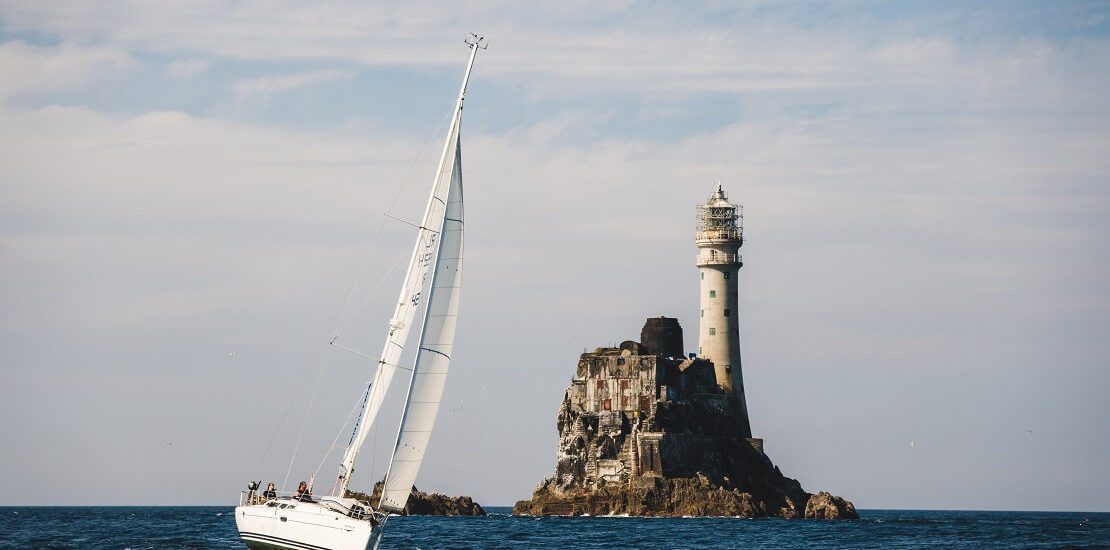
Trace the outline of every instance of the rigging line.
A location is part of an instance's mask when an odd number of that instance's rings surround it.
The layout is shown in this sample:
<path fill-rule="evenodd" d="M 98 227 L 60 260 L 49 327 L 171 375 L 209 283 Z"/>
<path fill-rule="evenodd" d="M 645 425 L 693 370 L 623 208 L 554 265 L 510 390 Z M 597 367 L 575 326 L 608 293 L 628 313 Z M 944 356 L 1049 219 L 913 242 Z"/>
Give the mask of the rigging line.
<path fill-rule="evenodd" d="M 416 223 L 411 222 L 407 220 L 394 216 L 388 213 L 383 213 L 383 215 L 390 218 L 402 223 L 424 230 L 428 231 L 435 234 L 439 234 L 440 232 Z"/>
<path fill-rule="evenodd" d="M 398 255 L 392 266 L 382 276 L 366 294 L 358 306 L 351 311 L 346 321 L 341 321 L 334 327 L 333 336 L 333 342 L 337 339 L 339 335 L 350 323 L 366 306 L 388 278 L 393 274 L 402 262 L 408 255 L 408 251 L 402 250 Z"/>
<path fill-rule="evenodd" d="M 379 429 L 380 423 L 376 423 L 371 427 L 372 433 L 372 443 L 370 471 L 376 470 L 376 464 Z M 372 486 L 369 492 L 373 492 Z M 383 495 L 384 493 L 384 482 L 383 484 Z M 379 506 L 380 504 L 380 497 L 379 499 Z"/>
<path fill-rule="evenodd" d="M 372 257 L 372 253 L 384 226 L 385 222 L 384 218 L 379 220 L 378 224 L 367 248 L 366 259 L 359 267 L 349 285 L 343 301 L 330 328 L 330 334 L 336 334 L 343 323 L 342 318 L 350 303 L 355 288 Z"/>
<path fill-rule="evenodd" d="M 343 350 L 378 363 L 380 365 L 385 365 L 404 370 L 410 371 L 413 369 L 400 365 L 386 362 L 379 358 L 375 358 L 371 356 L 346 347 L 333 342 L 331 345 Z M 394 343 L 394 344 L 399 346 L 399 344 Z"/>
<path fill-rule="evenodd" d="M 319 361 L 323 346 L 323 341 L 317 347 L 312 359 L 302 375 L 296 391 L 272 436 L 271 440 L 257 466 L 256 470 L 260 468 L 271 448 L 304 386 L 304 383 L 312 369 Z M 287 487 L 288 479 L 295 461 L 307 422 L 313 407 L 320 382 L 326 369 L 326 365 L 322 365 L 319 370 L 308 407 L 306 411 L 282 485 L 282 492 Z M 327 340 L 329 344 L 333 343 L 338 334 L 342 314 L 348 305 L 355 286 L 365 266 L 365 263 L 359 270 L 349 287 L 343 303 L 335 315 L 329 328 Z M 384 219 L 379 222 L 378 228 L 373 237 L 369 249 L 373 248 L 384 224 Z"/>
<path fill-rule="evenodd" d="M 312 410 L 319 387 L 320 382 L 326 369 L 326 363 L 320 367 L 298 436 L 282 486 L 283 492 L 287 486 L 288 479 L 295 461 L 307 422 Z M 333 318 L 327 334 L 324 340 L 330 344 L 337 338 L 342 316 L 349 304 L 355 287 L 369 260 L 360 267 L 348 288 L 343 302 Z M 323 348 L 324 343 L 320 342 L 316 349 L 310 362 L 299 382 L 298 387 L 275 432 L 259 464 L 264 460 L 301 391 L 308 376 L 312 369 L 319 361 Z M 384 226 L 385 220 L 381 219 L 368 247 L 368 250 L 373 250 Z"/>
<path fill-rule="evenodd" d="M 322 347 L 322 343 L 317 348 L 311 359 L 303 372 L 293 396 L 290 401 L 288 406 L 273 434 L 271 440 L 257 466 L 256 470 L 260 467 L 262 462 L 268 454 L 277 436 L 287 419 L 289 414 L 303 390 L 305 381 L 320 358 Z M 288 470 L 281 486 L 281 491 L 284 492 L 286 488 L 289 474 Z M 294 458 L 296 452 L 294 450 Z"/>
<path fill-rule="evenodd" d="M 313 472 L 313 477 L 315 477 L 319 472 L 336 447 L 339 439 L 346 430 L 352 419 L 356 410 L 360 408 L 361 402 L 356 402 L 349 413 L 348 416 L 343 424 L 337 432 L 330 447 L 316 468 Z M 331 489 L 328 490 L 330 495 L 335 488 L 335 482 Z M 346 495 L 337 495 L 342 498 Z M 344 474 L 349 476 L 349 472 Z"/>
<path fill-rule="evenodd" d="M 336 313 L 329 328 L 328 335 L 316 348 L 309 366 L 299 382 L 297 391 L 294 396 L 294 401 L 299 395 L 305 379 L 312 368 L 319 362 L 323 349 L 325 340 L 330 346 L 338 336 L 332 336 L 339 328 L 341 314 L 349 301 L 355 285 L 358 279 L 358 274 L 349 287 L 343 306 Z M 319 368 L 317 376 L 294 448 L 282 485 L 283 492 L 287 486 L 289 476 L 296 459 L 306 426 L 310 417 L 323 375 L 326 370 L 327 364 L 325 361 Z M 376 240 L 384 221 L 383 219 L 379 224 L 378 230 L 372 240 L 371 249 Z M 360 267 L 359 274 L 365 266 Z"/>
<path fill-rule="evenodd" d="M 411 182 L 413 173 L 418 162 L 423 156 L 428 144 L 431 140 L 432 136 L 440 133 L 439 131 L 454 114 L 454 109 L 447 111 L 446 107 L 454 96 L 446 96 L 439 110 L 445 113 L 433 124 L 428 126 L 428 129 L 415 157 L 410 164 L 406 175 L 401 184 L 399 184 L 392 200 L 386 211 L 388 213 L 395 207 L 405 182 Z"/>
<path fill-rule="evenodd" d="M 297 389 L 285 410 L 269 442 L 254 469 L 256 472 L 260 469 L 275 441 L 278 434 L 294 404 L 296 403 L 296 399 L 300 392 L 300 388 L 303 387 L 303 383 L 311 369 L 306 369 L 300 381 L 297 386 Z M 282 489 L 284 492 L 284 483 Z"/>
<path fill-rule="evenodd" d="M 410 163 L 406 177 L 400 181 L 395 186 L 393 196 L 385 213 L 386 216 L 395 207 L 397 202 L 406 183 L 411 181 L 411 177 L 416 164 L 423 154 L 435 130 L 441 126 L 448 115 L 444 115 L 438 123 L 430 126 L 418 150 L 417 154 Z M 369 254 L 373 249 L 384 225 L 385 221 L 383 217 L 379 222 L 368 248 L 367 261 L 359 268 L 355 278 L 348 289 L 347 295 L 340 310 L 340 315 L 348 304 L 355 286 L 370 259 Z M 337 330 L 338 326 L 333 328 Z M 445 109 L 441 106 L 441 110 Z"/>
<path fill-rule="evenodd" d="M 277 437 L 302 391 L 306 379 L 319 359 L 322 350 L 322 346 L 318 346 L 316 351 L 303 372 L 293 395 L 272 435 L 270 440 L 256 466 L 254 471 L 258 471 L 267 457 Z M 282 491 L 284 491 L 286 486 L 283 480 Z"/>
<path fill-rule="evenodd" d="M 321 366 L 318 372 L 304 417 L 289 464 L 283 483 L 283 491 L 286 486 L 290 474 L 296 458 L 301 443 L 303 439 L 303 435 L 313 408 L 315 400 L 323 374 L 326 369 L 325 366 Z M 315 355 L 318 357 L 322 344 Z"/>
<path fill-rule="evenodd" d="M 345 298 L 336 317 L 332 332 L 338 332 L 340 325 L 346 326 L 349 322 L 343 322 L 342 317 L 348 306 L 354 290 L 371 258 L 371 254 L 381 233 L 386 220 L 382 217 L 379 221 L 367 250 L 366 260 L 359 268 L 347 291 Z M 416 155 L 410 163 L 407 176 L 395 185 L 393 196 L 384 215 L 392 217 L 387 213 L 394 208 L 407 182 L 411 181 L 411 177 L 417 162 L 421 157 L 435 130 L 444 124 L 441 119 L 438 124 L 430 126 L 428 131 Z M 379 281 L 370 292 L 367 297 L 373 296 L 382 281 Z M 361 305 L 351 315 L 352 319 L 362 309 Z M 443 119 L 447 119 L 446 114 Z"/>
<path fill-rule="evenodd" d="M 429 125 L 427 131 L 415 157 L 409 165 L 406 176 L 397 184 L 392 198 L 383 215 L 408 223 L 409 222 L 388 214 L 396 205 L 407 182 L 411 182 L 413 172 L 418 161 L 422 158 L 433 135 L 437 134 L 453 117 L 454 109 L 447 110 L 447 106 L 452 103 L 454 96 L 445 96 L 439 110 L 443 114 L 436 123 Z M 347 321 L 339 323 L 345 328 L 351 320 L 361 312 L 380 286 L 396 267 L 396 263 L 392 269 L 382 278 L 366 296 L 361 304 L 347 317 Z M 350 287 L 341 312 L 345 309 L 348 304 L 355 285 L 366 266 L 365 262 L 360 268 L 355 280 Z M 375 243 L 385 222 L 384 218 L 380 221 L 374 237 Z M 397 265 L 406 256 L 402 253 L 397 260 Z M 336 326 L 333 331 L 338 332 L 340 327 Z"/>
<path fill-rule="evenodd" d="M 337 338 L 341 326 L 347 326 L 343 321 L 343 317 L 350 304 L 353 293 L 367 266 L 370 262 L 371 254 L 375 248 L 385 223 L 385 218 L 380 219 L 367 247 L 366 260 L 360 265 L 347 289 L 343 300 L 333 319 L 328 331 L 329 343 L 333 342 Z M 319 357 L 321 348 L 318 347 L 313 359 L 299 381 L 297 390 L 294 395 L 259 462 L 255 469 L 259 469 L 269 452 L 278 434 L 302 389 L 309 373 Z M 304 422 L 302 426 L 282 487 L 284 491 L 304 430 Z M 313 401 L 323 372 L 322 367 L 313 391 Z M 403 186 L 399 184 L 396 188 L 393 199 L 395 203 Z M 383 281 L 379 280 L 370 293 L 372 296 Z M 304 417 L 306 424 L 311 408 L 311 403 Z M 389 273 L 393 271 L 400 260 L 398 260 L 391 269 Z"/>

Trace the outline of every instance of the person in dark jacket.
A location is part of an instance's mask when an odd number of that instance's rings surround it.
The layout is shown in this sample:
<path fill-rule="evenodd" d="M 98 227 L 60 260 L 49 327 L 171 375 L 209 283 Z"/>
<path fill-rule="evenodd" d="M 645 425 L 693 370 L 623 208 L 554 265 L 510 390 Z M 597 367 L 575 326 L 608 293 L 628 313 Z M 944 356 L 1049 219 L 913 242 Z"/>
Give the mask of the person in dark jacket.
<path fill-rule="evenodd" d="M 313 502 L 312 498 L 311 491 L 308 487 L 307 482 L 301 481 L 296 492 L 294 496 L 295 499 L 304 502 Z"/>
<path fill-rule="evenodd" d="M 270 482 L 265 490 L 262 494 L 263 498 L 268 499 L 272 499 L 276 498 L 276 490 L 274 482 Z"/>

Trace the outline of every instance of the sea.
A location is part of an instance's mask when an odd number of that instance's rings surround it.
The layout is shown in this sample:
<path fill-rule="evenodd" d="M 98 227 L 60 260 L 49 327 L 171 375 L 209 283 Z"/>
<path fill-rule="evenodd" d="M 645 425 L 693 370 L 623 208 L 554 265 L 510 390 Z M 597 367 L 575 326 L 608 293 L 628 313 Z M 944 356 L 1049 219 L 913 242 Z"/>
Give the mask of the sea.
<path fill-rule="evenodd" d="M 861 520 L 843 521 L 712 518 L 544 517 L 513 517 L 510 508 L 492 507 L 487 517 L 391 517 L 381 549 L 643 549 L 800 548 L 876 549 L 942 548 L 949 549 L 1018 548 L 1056 549 L 1073 548 L 1110 548 L 1110 513 L 1050 512 L 861 510 Z M 232 507 L 0 507 L 0 548 L 145 550 L 150 549 L 245 549 L 237 536 Z"/>

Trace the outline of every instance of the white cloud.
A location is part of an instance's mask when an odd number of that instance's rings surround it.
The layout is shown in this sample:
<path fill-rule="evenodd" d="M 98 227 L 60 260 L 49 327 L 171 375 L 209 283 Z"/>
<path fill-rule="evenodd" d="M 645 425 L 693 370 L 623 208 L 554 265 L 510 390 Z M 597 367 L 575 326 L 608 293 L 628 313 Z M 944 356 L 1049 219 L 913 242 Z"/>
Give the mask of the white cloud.
<path fill-rule="evenodd" d="M 240 99 L 255 95 L 266 96 L 320 83 L 350 78 L 354 75 L 349 71 L 330 70 L 321 70 L 278 76 L 271 76 L 251 78 L 235 81 L 230 87 Z"/>
<path fill-rule="evenodd" d="M 1019 57 L 1042 46 L 1040 37 L 1016 35 L 999 39 L 987 33 L 961 46 L 935 20 L 886 22 L 852 15 L 853 6 L 826 7 L 832 14 L 821 26 L 799 23 L 809 17 L 805 5 L 754 5 L 734 7 L 706 4 L 531 4 L 495 1 L 446 4 L 439 2 L 372 3 L 339 1 L 323 7 L 312 4 L 214 0 L 206 3 L 158 3 L 12 2 L 3 7 L 9 28 L 60 35 L 74 40 L 156 52 L 187 52 L 222 59 L 346 62 L 375 66 L 456 66 L 464 56 L 460 39 L 465 30 L 479 30 L 491 38 L 491 49 L 480 60 L 484 73 L 558 94 L 621 90 L 649 94 L 687 95 L 705 92 L 733 92 L 771 90 L 803 90 L 866 86 L 912 72 L 916 81 L 945 82 L 956 69 L 967 68 L 962 77 L 973 77 L 985 60 L 996 60 L 1000 51 Z M 1063 21 L 1083 21 L 1086 14 L 1055 13 Z M 1093 47 L 1105 48 L 1105 41 L 1093 40 Z"/>
<path fill-rule="evenodd" d="M 110 47 L 78 45 L 73 43 L 63 43 L 56 46 L 39 46 L 16 40 L 0 43 L 0 99 L 23 93 L 45 92 L 78 86 L 104 72 L 117 72 L 127 70 L 133 63 L 132 58 L 124 51 Z"/>
<path fill-rule="evenodd" d="M 186 79 L 193 78 L 202 74 L 208 70 L 212 63 L 211 59 L 179 59 L 168 64 L 165 69 L 166 73 L 172 78 L 177 79 Z"/>
<path fill-rule="evenodd" d="M 481 424 L 450 414 L 439 421 L 443 435 L 425 470 L 425 485 L 503 503 L 525 494 L 552 464 L 544 430 L 578 349 L 634 336 L 645 315 L 679 315 L 690 335 L 696 328 L 691 232 L 693 208 L 718 177 L 748 209 L 744 302 L 745 349 L 763 430 L 775 434 L 782 447 L 835 445 L 838 437 L 866 437 L 853 426 L 827 432 L 789 424 L 799 407 L 784 396 L 800 390 L 782 379 L 819 375 L 836 365 L 840 382 L 835 396 L 813 396 L 812 407 L 838 402 L 847 414 L 865 414 L 877 375 L 890 390 L 911 392 L 906 401 L 936 398 L 912 393 L 895 372 L 949 376 L 954 369 L 988 373 L 994 378 L 1036 376 L 1042 345 L 1070 350 L 1076 365 L 1053 367 L 1076 385 L 1092 385 L 1094 350 L 1075 334 L 1075 303 L 1097 327 L 1107 316 L 1105 191 L 1085 186 L 1059 190 L 1056 183 L 1108 172 L 1108 161 L 1091 143 L 1107 143 L 1107 129 L 1081 135 L 1029 121 L 1011 124 L 1003 134 L 975 132 L 980 122 L 955 118 L 940 140 L 900 131 L 900 121 L 884 118 L 814 119 L 798 130 L 773 120 L 748 121 L 666 143 L 632 139 L 555 147 L 550 140 L 563 132 L 597 132 L 589 120 L 564 113 L 514 135 L 468 134 L 464 146 L 468 204 L 467 324 L 460 328 L 460 357 L 474 357 L 467 374 L 453 379 L 449 400 L 483 395 L 482 403 L 465 402 Z M 2 168 L 0 212 L 13 228 L 0 238 L 5 267 L 0 282 L 4 333 L 16 339 L 5 352 L 94 341 L 108 350 L 129 349 L 129 358 L 105 371 L 155 362 L 168 374 L 212 368 L 177 358 L 166 349 L 194 350 L 233 344 L 241 356 L 262 356 L 280 341 L 289 357 L 236 367 L 252 389 L 282 387 L 330 321 L 367 235 L 390 202 L 394 182 L 411 181 L 402 217 L 422 200 L 426 171 L 410 169 L 420 144 L 403 140 L 285 131 L 163 112 L 120 118 L 67 107 L 5 114 L 0 134 Z M 1033 395 L 1002 383 L 1014 400 L 976 413 L 982 419 L 1017 414 Z M 796 461 L 793 471 L 811 487 L 806 467 L 827 477 L 851 476 L 847 458 L 817 467 Z M 254 428 L 241 419 L 202 434 L 205 442 Z M 406 250 L 408 227 L 397 223 L 397 233 L 383 241 L 390 252 Z M 200 498 L 213 500 L 236 479 L 214 476 Z M 537 342 L 552 350 L 524 369 L 517 358 Z M 334 434 L 333 417 L 324 414 L 309 432 Z M 452 441 L 452 432 L 484 438 L 480 448 Z M 373 341 L 374 317 L 367 330 L 344 332 L 356 341 Z M 84 361 L 111 363 L 115 351 L 91 351 Z M 988 461 L 1002 459 L 1006 452 L 970 445 Z M 337 384 L 336 413 L 341 420 L 349 403 Z M 466 484 L 446 474 L 453 466 L 472 472 Z M 119 452 L 137 453 L 142 443 L 116 443 Z M 512 430 L 536 433 L 523 448 Z M 775 398 L 762 391 L 777 382 L 786 393 Z M 1050 156 L 1041 154 L 1046 134 L 1055 144 Z M 540 471 L 505 475 L 524 463 Z M 391 256 L 370 263 L 378 276 Z M 925 430 L 921 417 L 898 422 Z M 359 370 L 346 371 L 357 393 Z M 176 435 L 200 437 L 184 424 Z M 232 392 L 236 385 L 194 390 Z M 389 279 L 381 302 L 392 299 Z"/>

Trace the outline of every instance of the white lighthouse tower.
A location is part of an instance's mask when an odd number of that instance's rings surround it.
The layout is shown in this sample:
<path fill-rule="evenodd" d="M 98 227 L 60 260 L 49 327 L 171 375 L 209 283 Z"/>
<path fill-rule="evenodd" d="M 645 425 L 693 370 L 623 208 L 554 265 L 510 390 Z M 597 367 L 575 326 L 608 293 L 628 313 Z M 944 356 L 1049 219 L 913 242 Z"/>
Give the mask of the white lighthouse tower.
<path fill-rule="evenodd" d="M 739 249 L 743 243 L 743 219 L 742 206 L 730 202 L 720 184 L 706 203 L 697 207 L 698 222 L 696 240 L 698 250 L 697 263 L 700 273 L 700 305 L 699 356 L 711 360 L 714 364 L 718 384 L 733 395 L 743 437 L 750 437 L 751 433 L 746 404 L 741 366 L 738 315 L 738 273 L 743 264 Z"/>

